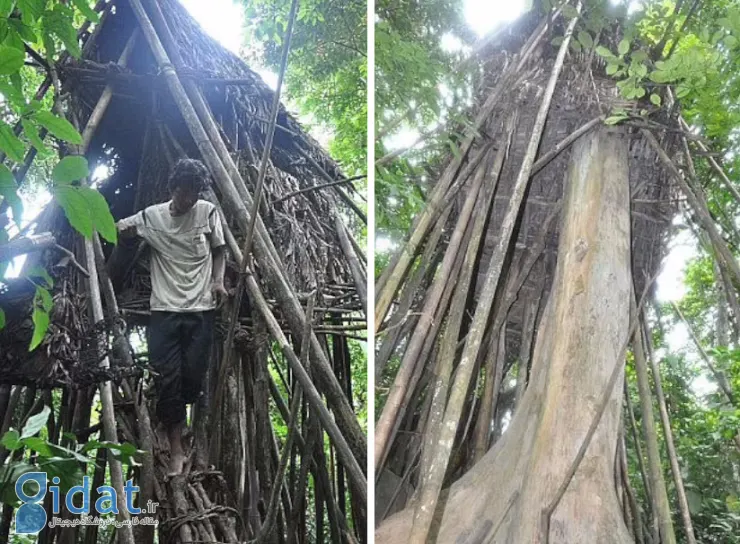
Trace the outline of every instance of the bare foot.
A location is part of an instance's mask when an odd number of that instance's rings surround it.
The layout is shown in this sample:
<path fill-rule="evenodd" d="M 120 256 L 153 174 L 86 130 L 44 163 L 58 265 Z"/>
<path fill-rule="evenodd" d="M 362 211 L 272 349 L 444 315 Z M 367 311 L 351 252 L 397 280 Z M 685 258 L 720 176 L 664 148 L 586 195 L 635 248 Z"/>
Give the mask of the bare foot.
<path fill-rule="evenodd" d="M 181 452 L 172 452 L 168 469 L 168 476 L 175 476 L 182 473 L 185 460 L 185 455 Z"/>

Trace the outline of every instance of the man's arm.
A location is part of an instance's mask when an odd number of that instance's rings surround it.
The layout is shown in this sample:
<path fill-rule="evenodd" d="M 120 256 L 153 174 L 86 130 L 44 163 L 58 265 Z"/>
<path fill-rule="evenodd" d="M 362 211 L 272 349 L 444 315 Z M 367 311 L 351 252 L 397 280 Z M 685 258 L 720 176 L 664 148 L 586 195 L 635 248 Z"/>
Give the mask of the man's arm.
<path fill-rule="evenodd" d="M 223 303 L 228 295 L 224 285 L 224 280 L 226 260 L 226 248 L 222 224 L 217 210 L 214 208 L 209 216 L 209 223 L 211 230 L 209 238 L 213 256 L 213 269 L 211 281 L 211 289 L 217 300 L 219 306 Z"/>
<path fill-rule="evenodd" d="M 141 212 L 120 220 L 116 223 L 116 227 L 119 234 L 122 238 L 134 238 L 138 233 L 138 227 L 143 224 L 142 212 Z"/>

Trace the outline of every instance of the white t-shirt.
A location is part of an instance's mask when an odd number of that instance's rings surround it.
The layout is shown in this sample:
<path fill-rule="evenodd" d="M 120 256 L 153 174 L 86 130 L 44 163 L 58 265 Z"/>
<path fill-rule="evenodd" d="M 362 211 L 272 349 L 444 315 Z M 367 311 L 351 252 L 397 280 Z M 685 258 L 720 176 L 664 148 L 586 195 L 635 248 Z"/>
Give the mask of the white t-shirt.
<path fill-rule="evenodd" d="M 135 227 L 137 233 L 152 247 L 151 264 L 151 274 L 152 292 L 150 301 L 151 311 L 186 312 L 195 312 L 211 310 L 217 306 L 211 290 L 213 264 L 212 249 L 225 245 L 223 230 L 215 205 L 207 201 L 199 200 L 187 213 L 174 217 L 170 212 L 170 202 L 154 205 L 118 222 L 119 230 Z"/>

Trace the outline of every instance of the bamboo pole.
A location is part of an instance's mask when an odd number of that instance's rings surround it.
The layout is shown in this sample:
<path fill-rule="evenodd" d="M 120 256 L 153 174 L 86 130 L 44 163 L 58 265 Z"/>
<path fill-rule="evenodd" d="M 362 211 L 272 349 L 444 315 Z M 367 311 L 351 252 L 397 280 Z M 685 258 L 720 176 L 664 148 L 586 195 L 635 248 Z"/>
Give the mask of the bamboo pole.
<path fill-rule="evenodd" d="M 740 282 L 740 267 L 728 248 L 725 242 L 721 237 L 710 215 L 703 197 L 699 192 L 695 193 L 652 133 L 646 129 L 642 129 L 642 134 L 654 149 L 685 195 L 691 207 L 695 212 L 700 221 L 702 226 L 709 236 L 713 246 L 732 273 L 736 281 Z"/>
<path fill-rule="evenodd" d="M 382 468 L 396 432 L 398 420 L 402 419 L 405 412 L 403 400 L 408 390 L 414 387 L 411 381 L 416 366 L 423 363 L 419 357 L 446 285 L 450 280 L 450 275 L 457 258 L 458 253 L 466 250 L 462 245 L 464 235 L 472 216 L 485 175 L 485 168 L 479 168 L 475 175 L 444 256 L 439 272 L 426 296 L 419 320 L 411 338 L 375 429 L 375 466 Z"/>
<path fill-rule="evenodd" d="M 119 532 L 119 540 L 125 544 L 134 544 L 132 527 L 128 522 L 130 518 L 125 499 L 122 466 L 121 462 L 109 451 L 109 463 L 112 483 L 117 492 L 118 519 L 124 523 Z M 88 284 L 93 318 L 95 323 L 102 322 L 104 318 L 99 279 L 95 255 L 94 238 L 85 238 L 83 244 L 87 270 L 89 275 Z M 99 386 L 102 409 L 101 417 L 103 424 L 103 433 L 106 440 L 114 443 L 118 443 L 118 437 L 112 387 L 111 382 L 102 382 Z M 94 123 L 83 134 L 83 143 L 80 149 L 81 154 L 85 153 L 96 128 L 103 116 L 110 102 L 112 94 L 104 91 L 93 112 L 91 119 Z M 127 61 L 135 43 L 135 32 L 129 39 L 119 60 L 119 64 L 124 65 Z M 59 93 L 58 79 L 55 70 L 51 70 L 51 76 L 55 91 Z M 106 370 L 110 367 L 109 357 L 105 355 L 101 361 L 100 366 Z M 59 109 L 59 105 L 57 101 L 54 108 Z"/>
<path fill-rule="evenodd" d="M 662 381 L 659 367 L 654 356 L 649 335 L 649 330 L 643 313 L 639 316 L 645 340 L 644 344 L 647 348 L 647 360 L 651 368 L 664 436 L 669 460 L 678 498 L 679 507 L 688 544 L 696 544 L 696 539 L 680 467 L 678 462 L 670 420 L 662 387 Z"/>
<path fill-rule="evenodd" d="M 473 456 L 471 466 L 479 461 L 487 453 L 491 430 L 491 425 L 496 406 L 503 377 L 503 369 L 505 362 L 505 342 L 506 330 L 504 317 L 496 335 L 491 340 L 491 348 L 496 341 L 496 349 L 489 349 L 486 361 L 484 390 L 481 399 L 481 404 L 477 424 L 473 438 Z"/>
<path fill-rule="evenodd" d="M 642 424 L 647 451 L 649 475 L 651 484 L 654 512 L 658 520 L 661 542 L 667 544 L 676 544 L 676 539 L 670 509 L 660 456 L 654 417 L 650 387 L 642 335 L 640 327 L 636 327 L 633 338 L 633 353 L 642 413 Z M 633 294 L 631 298 L 631 309 L 632 319 L 640 320 Z"/>
<path fill-rule="evenodd" d="M 296 387 L 291 402 L 290 419 L 287 423 L 289 430 L 280 458 L 277 472 L 269 499 L 267 512 L 264 523 L 256 540 L 257 544 L 264 543 L 273 532 L 277 510 L 279 492 L 283 485 L 283 479 L 294 440 L 297 435 L 299 411 L 302 400 L 302 391 L 300 387 Z M 307 311 L 307 323 L 301 344 L 301 358 L 305 367 L 309 358 L 310 346 L 310 338 L 311 316 L 313 312 L 315 292 L 309 296 Z"/>
<path fill-rule="evenodd" d="M 440 434 L 431 463 L 435 469 L 427 477 L 414 513 L 414 519 L 409 542 L 413 544 L 423 544 L 427 539 L 450 456 L 452 446 L 467 394 L 472 374 L 492 307 L 499 280 L 514 228 L 528 184 L 556 85 L 574 29 L 579 17 L 575 17 L 568 25 L 563 42 L 560 47 L 536 117 L 532 132 L 514 187 L 508 210 L 504 218 L 497 244 L 494 250 L 467 337 L 450 396 L 440 427 Z M 578 7 L 579 13 L 581 5 L 579 0 Z"/>
<path fill-rule="evenodd" d="M 276 123 L 280 105 L 280 95 L 286 70 L 298 0 L 292 0 L 286 34 L 284 38 L 281 62 L 276 90 L 273 97 L 267 135 L 259 168 L 258 177 L 243 246 L 241 252 L 240 273 L 234 296 L 228 329 L 224 343 L 223 356 L 219 370 L 218 378 L 215 390 L 215 427 L 219 427 L 221 412 L 220 408 L 226 377 L 231 365 L 231 357 L 233 350 L 233 345 L 245 284 L 245 276 L 249 265 L 255 230 L 256 220 L 259 214 L 259 208 L 263 193 L 264 183 L 272 147 Z"/>
<path fill-rule="evenodd" d="M 352 276 L 354 280 L 356 290 L 362 304 L 363 314 L 366 314 L 368 306 L 367 291 L 367 278 L 358 257 L 355 253 L 348 235 L 347 229 L 338 214 L 335 214 L 335 226 L 343 253 L 349 263 Z"/>
<path fill-rule="evenodd" d="M 422 288 L 426 289 L 441 259 L 441 248 L 437 246 L 443 233 L 452 208 L 448 207 L 439 219 L 432 231 L 419 261 L 410 279 L 404 283 L 399 302 L 397 307 L 390 319 L 387 327 L 384 331 L 385 335 L 375 357 L 375 370 L 376 384 L 380 381 L 384 370 L 392 354 L 402 339 L 414 328 L 418 317 L 410 312 L 418 291 Z"/>
<path fill-rule="evenodd" d="M 728 400 L 732 405 L 736 405 L 733 391 L 724 374 L 714 365 L 695 334 L 691 326 L 675 302 L 672 302 L 672 306 L 679 317 L 686 327 L 693 342 L 702 359 L 710 370 L 715 378 L 720 388 Z"/>
<path fill-rule="evenodd" d="M 140 0 L 131 0 L 131 6 L 146 40 L 165 79 L 173 97 L 200 152 L 219 188 L 225 205 L 246 233 L 248 222 L 248 214 L 245 202 L 251 205 L 252 199 L 246 192 L 241 199 L 238 187 L 244 188 L 243 178 L 231 178 L 217 151 L 218 144 L 209 137 L 173 67 L 159 37 L 142 5 Z M 348 401 L 342 391 L 316 336 L 311 334 L 312 355 L 316 360 L 317 380 L 333 411 L 337 422 L 345 435 L 356 459 L 363 459 L 366 454 L 366 440 Z M 255 254 L 258 260 L 266 269 L 265 276 L 276 291 L 278 301 L 294 334 L 300 335 L 305 325 L 305 316 L 302 308 L 284 274 L 280 260 L 264 225 L 258 216 L 256 223 Z M 271 308 L 266 304 L 260 308 L 266 320 L 274 319 Z M 251 297 L 262 292 L 255 281 L 251 286 L 247 285 Z M 237 168 L 229 157 L 225 162 L 232 172 Z"/>

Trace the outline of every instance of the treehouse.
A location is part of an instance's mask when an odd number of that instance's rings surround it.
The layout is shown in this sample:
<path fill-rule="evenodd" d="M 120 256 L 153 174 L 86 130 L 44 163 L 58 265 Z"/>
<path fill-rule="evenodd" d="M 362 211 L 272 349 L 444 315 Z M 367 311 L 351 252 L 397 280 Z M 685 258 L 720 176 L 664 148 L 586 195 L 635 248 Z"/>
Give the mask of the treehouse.
<path fill-rule="evenodd" d="M 61 208 L 51 201 L 31 227 L 36 236 L 15 241 L 27 255 L 24 270 L 40 265 L 51 274 L 54 284 L 50 326 L 40 346 L 29 354 L 34 290 L 26 280 L 3 280 L 0 302 L 8 320 L 0 335 L 0 380 L 4 413 L 21 386 L 33 391 L 62 389 L 63 398 L 56 437 L 71 431 L 82 441 L 101 426 L 91 425 L 91 409 L 98 387 L 104 410 L 100 419 L 109 440 L 132 442 L 147 455 L 135 478 L 142 487 L 141 500 L 156 498 L 160 503 L 161 540 L 241 542 L 254 539 L 262 529 L 269 537 L 306 531 L 306 486 L 291 498 L 283 488 L 282 500 L 270 500 L 281 451 L 269 417 L 277 409 L 288 424 L 306 430 L 295 441 L 302 467 L 310 468 L 315 482 L 313 532 L 334 542 L 363 538 L 364 490 L 365 439 L 353 411 L 351 339 L 364 337 L 364 255 L 345 224 L 366 221 L 352 197 L 356 190 L 334 161 L 281 104 L 273 128 L 270 122 L 275 93 L 238 57 L 209 37 L 176 0 L 100 2 L 101 22 L 83 36 L 83 55 L 53 67 L 45 88 L 59 84 L 68 119 L 79 127 L 84 139 L 83 150 L 59 145 L 71 155 L 82 151 L 89 161 L 93 182 L 106 199 L 116 220 L 169 198 L 166 181 L 171 166 L 181 157 L 199 158 L 209 167 L 214 183 L 206 198 L 217 204 L 228 242 L 227 282 L 232 289 L 244 286 L 246 294 L 233 312 L 228 303 L 217 320 L 217 337 L 210 363 L 207 393 L 194 410 L 191 471 L 181 480 L 165 481 L 163 460 L 148 413 L 153 393 L 145 347 L 138 340 L 147 324 L 150 284 L 146 246 L 121 242 L 116 248 L 96 236 L 86 242 L 70 225 Z M 254 211 L 261 162 L 270 131 L 274 130 L 251 247 L 244 255 L 244 241 Z M 287 406 L 300 389 L 306 401 L 302 425 Z M 152 541 L 151 527 L 135 527 L 136 540 Z M 105 419 L 107 394 L 112 400 L 112 418 Z M 335 446 L 324 452 L 324 432 Z M 345 489 L 351 489 L 351 509 L 344 502 Z M 36 155 L 30 150 L 25 171 Z M 122 530 L 120 539 L 132 543 Z"/>
<path fill-rule="evenodd" d="M 433 174 L 426 207 L 416 218 L 406 244 L 390 262 L 376 286 L 376 329 L 383 333 L 376 361 L 377 377 L 393 358 L 401 364 L 387 373 L 389 392 L 377 424 L 375 436 L 377 543 L 643 542 L 644 519 L 626 476 L 620 427 L 625 356 L 630 342 L 635 356 L 647 353 L 643 304 L 651 299 L 673 221 L 682 200 L 710 239 L 727 277 L 740 278 L 736 264 L 711 219 L 693 168 L 692 154 L 701 153 L 669 91 L 661 87 L 629 100 L 621 96 L 594 44 L 575 43 L 576 16 L 544 15 L 536 8 L 492 37 L 474 53 L 481 69 L 472 70 L 477 103 L 469 111 L 470 125 L 451 128 L 460 150 Z M 660 542 L 671 542 L 665 522 L 665 484 L 653 481 L 652 513 L 661 520 Z M 599 43 L 615 52 L 621 39 L 614 29 L 602 28 Z M 649 99 L 650 93 L 659 93 L 665 107 L 656 107 Z"/>

